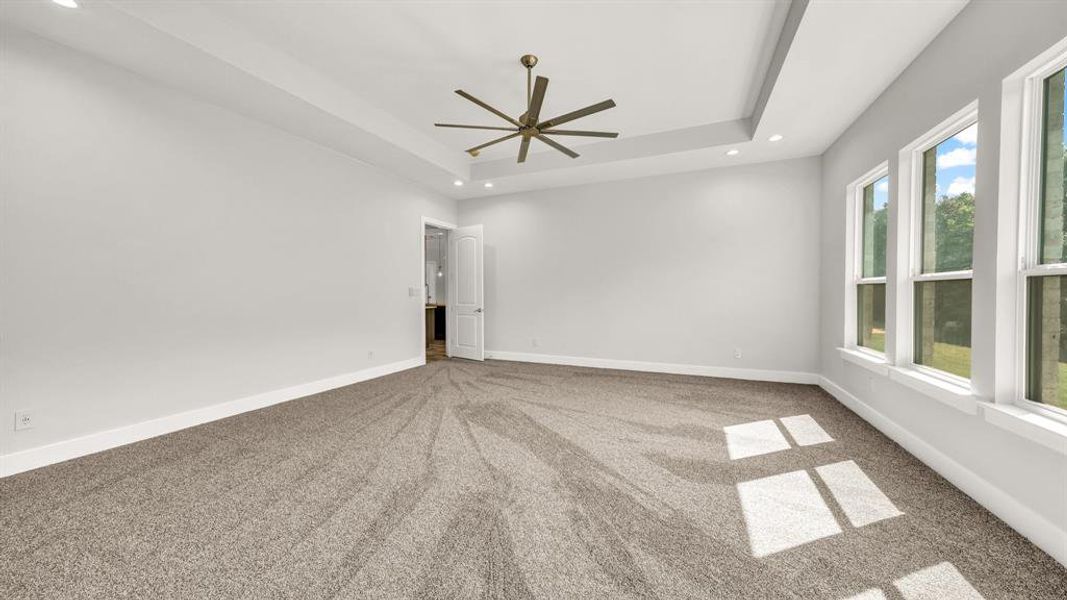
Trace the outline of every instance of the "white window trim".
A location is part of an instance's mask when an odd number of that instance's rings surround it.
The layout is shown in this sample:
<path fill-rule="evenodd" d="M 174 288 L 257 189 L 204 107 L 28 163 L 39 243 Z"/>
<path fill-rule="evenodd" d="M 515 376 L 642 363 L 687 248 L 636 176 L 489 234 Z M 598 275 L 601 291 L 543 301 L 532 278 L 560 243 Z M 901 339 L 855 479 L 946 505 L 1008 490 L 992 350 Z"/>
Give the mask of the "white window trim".
<path fill-rule="evenodd" d="M 953 381 L 943 375 L 955 376 L 917 365 L 913 365 L 909 367 L 893 367 L 889 369 L 889 375 L 892 380 L 898 382 L 940 402 L 967 414 L 977 414 L 978 408 L 978 401 L 971 391 L 969 384 L 962 384 L 957 381 Z"/>
<path fill-rule="evenodd" d="M 856 309 L 857 286 L 863 284 L 887 284 L 887 277 L 862 277 L 860 258 L 862 254 L 862 211 L 860 207 L 863 201 L 863 188 L 889 175 L 888 162 L 883 162 L 846 186 L 846 221 L 845 294 L 844 345 L 840 349 L 843 358 L 865 367 L 873 366 L 875 371 L 884 374 L 888 361 L 886 354 L 869 348 L 859 346 L 856 334 L 858 317 Z M 887 285 L 886 305 L 888 314 L 889 293 Z M 888 263 L 889 239 L 888 234 L 886 254 Z M 887 320 L 887 343 L 889 335 L 889 324 Z"/>
<path fill-rule="evenodd" d="M 921 212 L 919 204 L 922 200 L 922 155 L 927 150 L 976 122 L 978 118 L 978 101 L 975 100 L 899 151 L 896 209 L 898 228 L 895 250 L 897 254 L 893 303 L 896 308 L 892 330 L 893 344 L 887 343 L 887 350 L 892 348 L 890 363 L 897 366 L 893 372 L 899 374 L 894 378 L 903 383 L 921 382 L 916 388 L 936 396 L 940 399 L 951 398 L 954 405 L 956 395 L 974 399 L 970 380 L 914 363 L 914 287 L 917 282 L 973 279 L 973 270 L 922 274 L 921 269 Z M 972 309 L 972 333 L 975 329 L 974 314 Z M 940 392 L 947 390 L 952 395 L 948 396 Z M 971 412 L 968 405 L 964 410 Z"/>
<path fill-rule="evenodd" d="M 1045 446 L 1063 455 L 1067 455 L 1067 424 L 1058 419 L 1050 419 L 1032 410 L 1025 409 L 1013 404 L 984 404 L 984 415 L 987 422 Z"/>
<path fill-rule="evenodd" d="M 1006 310 L 997 310 L 998 334 L 1009 334 L 1015 341 L 998 350 L 994 360 L 1008 367 L 998 372 L 994 382 L 994 400 L 999 405 L 1013 405 L 1067 425 L 1067 411 L 1026 398 L 1027 282 L 1031 276 L 1067 275 L 1067 264 L 1041 265 L 1038 244 L 1040 223 L 1041 173 L 1044 79 L 1067 66 L 1067 37 L 1004 80 L 1003 88 L 1000 181 L 1000 196 L 1003 204 L 1011 205 L 1013 199 L 1018 199 L 1018 210 L 1001 212 L 1017 221 L 1015 229 L 1006 226 L 999 237 L 1006 238 L 998 246 L 998 251 L 1010 252 L 1015 256 L 1011 289 L 1003 294 Z M 987 412 L 987 419 L 1002 426 L 1007 422 L 1006 417 L 1014 412 Z"/>
<path fill-rule="evenodd" d="M 838 350 L 842 359 L 862 367 L 880 375 L 888 376 L 890 366 L 883 354 L 864 347 L 848 348 L 839 346 Z"/>

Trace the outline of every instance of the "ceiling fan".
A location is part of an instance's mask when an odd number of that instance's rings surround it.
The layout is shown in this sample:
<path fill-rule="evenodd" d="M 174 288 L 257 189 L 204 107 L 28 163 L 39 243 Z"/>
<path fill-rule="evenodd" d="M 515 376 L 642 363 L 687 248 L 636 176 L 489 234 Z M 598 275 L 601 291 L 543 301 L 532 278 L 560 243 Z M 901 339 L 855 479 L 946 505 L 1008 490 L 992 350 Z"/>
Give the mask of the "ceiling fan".
<path fill-rule="evenodd" d="M 527 104 L 526 111 L 516 119 L 476 98 L 463 90 L 454 90 L 457 94 L 507 121 L 512 126 L 508 127 L 435 123 L 436 127 L 507 131 L 511 133 L 466 150 L 472 156 L 478 156 L 481 150 L 487 147 L 517 137 L 522 137 L 519 149 L 517 162 L 522 164 L 526 160 L 531 138 L 535 138 L 572 158 L 577 158 L 579 154 L 548 137 L 554 135 L 612 138 L 618 137 L 619 133 L 592 131 L 562 130 L 554 128 L 560 125 L 616 106 L 615 102 L 609 99 L 572 112 L 542 121 L 538 120 L 549 80 L 539 75 L 531 87 L 532 70 L 539 60 L 536 56 L 528 54 L 520 57 L 520 63 L 527 69 Z"/>

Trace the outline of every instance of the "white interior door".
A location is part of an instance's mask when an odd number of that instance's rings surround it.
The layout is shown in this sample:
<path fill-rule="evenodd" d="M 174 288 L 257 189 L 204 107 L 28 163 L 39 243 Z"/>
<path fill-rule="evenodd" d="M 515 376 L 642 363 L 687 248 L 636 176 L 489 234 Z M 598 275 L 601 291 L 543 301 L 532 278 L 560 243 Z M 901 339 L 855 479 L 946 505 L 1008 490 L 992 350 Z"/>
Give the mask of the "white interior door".
<path fill-rule="evenodd" d="M 483 228 L 481 224 L 453 229 L 449 233 L 448 258 L 448 340 L 448 356 L 480 361 L 484 359 L 483 248 Z"/>

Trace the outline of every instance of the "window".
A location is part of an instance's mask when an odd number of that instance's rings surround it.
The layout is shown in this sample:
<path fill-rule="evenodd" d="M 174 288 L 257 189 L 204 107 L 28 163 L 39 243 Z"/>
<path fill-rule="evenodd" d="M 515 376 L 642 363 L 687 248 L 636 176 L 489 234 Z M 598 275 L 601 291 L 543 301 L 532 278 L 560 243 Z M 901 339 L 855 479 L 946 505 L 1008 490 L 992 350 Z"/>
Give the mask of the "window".
<path fill-rule="evenodd" d="M 960 378 L 969 378 L 971 371 L 971 292 L 974 216 L 975 169 L 977 149 L 977 125 L 973 120 L 921 151 L 917 165 L 920 185 L 917 210 L 917 255 L 913 261 L 913 296 L 912 312 L 914 320 L 912 363 Z"/>
<path fill-rule="evenodd" d="M 1033 229 L 1028 265 L 1024 270 L 1026 302 L 1025 345 L 1025 397 L 1029 400 L 1060 409 L 1067 409 L 1067 301 L 1067 223 L 1064 212 L 1067 206 L 1067 149 L 1065 145 L 1065 71 L 1061 69 L 1043 80 L 1041 97 L 1039 151 L 1036 217 L 1037 221 Z"/>
<path fill-rule="evenodd" d="M 883 176 L 875 181 L 863 186 L 858 199 L 859 232 L 858 275 L 856 282 L 856 345 L 879 352 L 885 353 L 886 264 L 888 200 L 889 176 Z"/>

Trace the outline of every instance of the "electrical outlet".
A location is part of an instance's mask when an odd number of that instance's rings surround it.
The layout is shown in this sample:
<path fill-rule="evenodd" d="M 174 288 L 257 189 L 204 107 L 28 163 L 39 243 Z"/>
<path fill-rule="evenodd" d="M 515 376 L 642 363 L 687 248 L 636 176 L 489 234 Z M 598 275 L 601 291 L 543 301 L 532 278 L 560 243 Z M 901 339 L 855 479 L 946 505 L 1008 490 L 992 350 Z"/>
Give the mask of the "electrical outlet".
<path fill-rule="evenodd" d="M 367 358 L 369 359 L 373 359 L 375 354 L 373 350 L 369 350 L 367 354 Z"/>
<path fill-rule="evenodd" d="M 535 348 L 539 347 L 539 340 L 536 338 L 531 338 L 531 346 Z"/>
<path fill-rule="evenodd" d="M 743 358 L 742 350 L 739 348 L 735 348 L 734 351 L 734 358 L 739 360 Z"/>
<path fill-rule="evenodd" d="M 23 430 L 32 428 L 34 424 L 33 415 L 30 411 L 23 410 L 23 411 L 15 411 L 15 419 L 14 430 Z"/>

